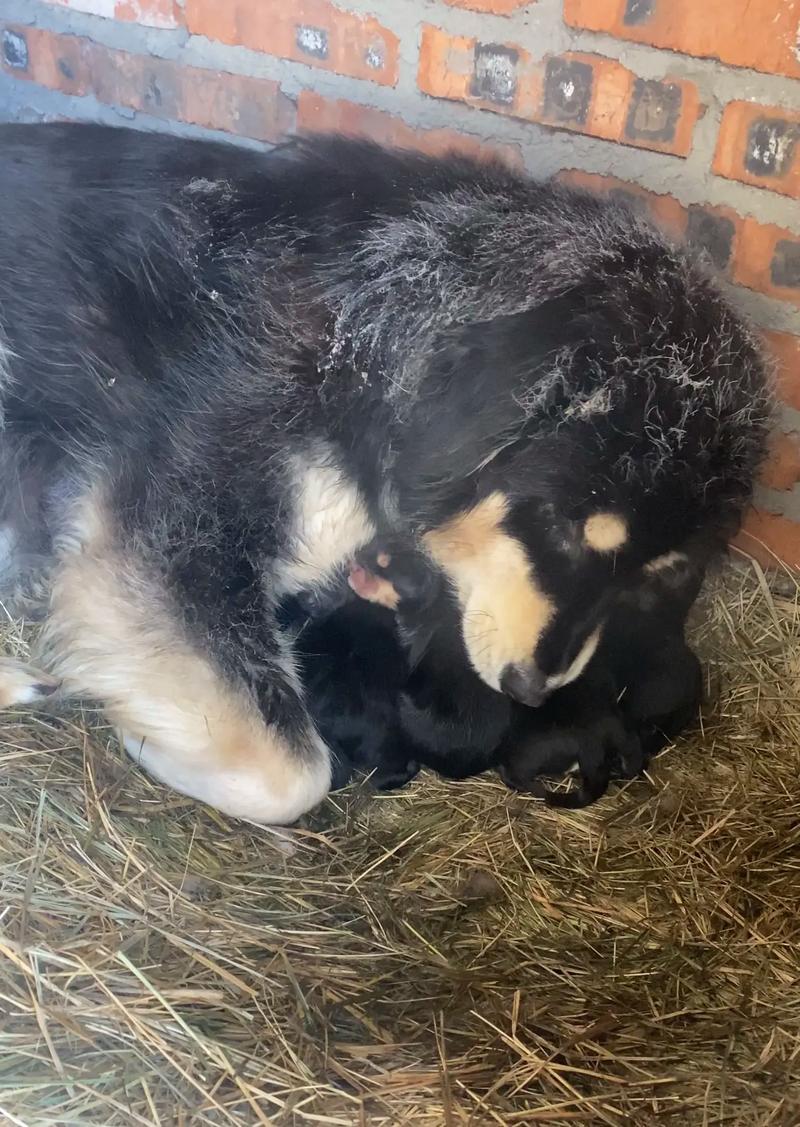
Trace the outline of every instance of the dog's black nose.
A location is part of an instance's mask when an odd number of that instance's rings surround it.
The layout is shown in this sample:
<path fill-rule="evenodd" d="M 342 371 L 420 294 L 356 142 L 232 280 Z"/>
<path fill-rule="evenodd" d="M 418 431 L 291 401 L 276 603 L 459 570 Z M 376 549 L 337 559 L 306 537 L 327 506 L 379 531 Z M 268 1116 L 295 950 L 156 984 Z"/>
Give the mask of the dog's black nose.
<path fill-rule="evenodd" d="M 539 707 L 547 697 L 546 680 L 543 674 L 531 663 L 508 664 L 501 675 L 500 684 L 501 691 L 519 703 L 531 707 Z"/>

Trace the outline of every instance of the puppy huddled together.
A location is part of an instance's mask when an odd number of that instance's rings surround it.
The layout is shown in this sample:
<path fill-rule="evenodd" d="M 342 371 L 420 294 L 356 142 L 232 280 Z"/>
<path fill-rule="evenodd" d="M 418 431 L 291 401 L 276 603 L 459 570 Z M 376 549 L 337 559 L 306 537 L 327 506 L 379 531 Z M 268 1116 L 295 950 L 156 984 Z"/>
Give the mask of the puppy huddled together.
<path fill-rule="evenodd" d="M 0 126 L 0 423 L 0 594 L 7 608 L 36 606 L 44 616 L 35 668 L 0 663 L 0 706 L 31 705 L 56 693 L 99 701 L 136 762 L 162 782 L 237 817 L 288 823 L 319 802 L 353 762 L 399 782 L 424 763 L 455 777 L 495 766 L 513 787 L 579 763 L 581 782 L 570 803 L 596 798 L 613 774 L 631 774 L 694 713 L 699 669 L 682 635 L 687 612 L 708 564 L 738 525 L 764 451 L 771 409 L 759 346 L 701 261 L 621 206 L 460 155 L 429 157 L 339 137 L 296 139 L 267 153 L 122 129 L 56 124 Z M 330 612 L 347 570 L 359 598 Z"/>
<path fill-rule="evenodd" d="M 354 770 L 366 773 L 380 790 L 404 785 L 425 765 L 449 778 L 460 779 L 495 768 L 510 788 L 541 793 L 549 805 L 578 808 L 604 795 L 611 778 L 633 778 L 696 717 L 702 694 L 701 664 L 685 640 L 686 618 L 702 584 L 703 572 L 677 553 L 620 593 L 608 612 L 598 646 L 578 679 L 558 689 L 536 708 L 520 704 L 488 687 L 471 668 L 459 629 L 458 607 L 428 559 L 400 543 L 370 544 L 350 569 L 350 596 L 342 589 L 324 603 L 302 597 L 285 609 L 287 626 L 294 630 L 309 707 L 322 736 L 337 756 L 336 784 L 348 782 Z M 559 777 L 577 768 L 580 785 L 569 791 L 546 790 L 543 777 Z"/>

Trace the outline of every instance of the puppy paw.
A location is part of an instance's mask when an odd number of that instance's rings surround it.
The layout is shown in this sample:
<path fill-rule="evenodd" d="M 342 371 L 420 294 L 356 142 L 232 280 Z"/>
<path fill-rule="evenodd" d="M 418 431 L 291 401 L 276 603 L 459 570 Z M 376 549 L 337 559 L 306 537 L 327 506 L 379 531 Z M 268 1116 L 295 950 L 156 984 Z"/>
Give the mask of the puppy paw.
<path fill-rule="evenodd" d="M 348 584 L 355 594 L 367 601 L 385 607 L 390 610 L 396 610 L 399 604 L 400 596 L 391 581 L 369 569 L 359 562 L 353 561 L 350 566 L 348 578 Z"/>
<path fill-rule="evenodd" d="M 393 610 L 397 609 L 401 603 L 425 606 L 432 604 L 442 586 L 442 578 L 428 558 L 410 541 L 397 538 L 375 540 L 358 554 L 350 567 L 349 585 L 359 596 Z"/>

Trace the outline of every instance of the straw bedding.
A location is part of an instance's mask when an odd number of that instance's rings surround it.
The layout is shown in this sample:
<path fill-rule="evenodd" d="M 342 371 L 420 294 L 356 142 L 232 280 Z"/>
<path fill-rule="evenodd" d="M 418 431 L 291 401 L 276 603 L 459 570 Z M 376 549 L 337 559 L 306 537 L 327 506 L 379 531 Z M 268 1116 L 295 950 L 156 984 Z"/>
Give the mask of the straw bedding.
<path fill-rule="evenodd" d="M 539 800 L 513 795 L 491 777 L 457 785 L 425 777 L 398 794 L 376 797 L 357 789 L 335 796 L 299 829 L 278 832 L 233 823 L 153 784 L 125 762 L 112 732 L 91 711 L 48 717 L 5 714 L 0 738 L 0 1121 L 34 1127 L 80 1124 L 474 1125 L 560 1123 L 617 1124 L 798 1124 L 800 1120 L 800 601 L 792 584 L 768 588 L 759 569 L 729 569 L 707 595 L 697 635 L 708 663 L 710 696 L 701 730 L 664 754 L 643 779 L 581 813 L 548 812 Z M 24 650 L 25 635 L 8 626 L 5 647 Z"/>

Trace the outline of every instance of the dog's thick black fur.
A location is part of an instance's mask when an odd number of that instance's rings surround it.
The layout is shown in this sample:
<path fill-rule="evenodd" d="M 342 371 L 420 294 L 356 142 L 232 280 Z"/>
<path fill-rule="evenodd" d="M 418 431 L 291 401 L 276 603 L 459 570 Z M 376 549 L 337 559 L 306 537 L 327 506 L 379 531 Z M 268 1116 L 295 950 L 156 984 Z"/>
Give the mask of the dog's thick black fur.
<path fill-rule="evenodd" d="M 539 791 L 550 805 L 575 808 L 587 805 L 604 794 L 612 777 L 630 778 L 640 773 L 653 755 L 679 735 L 697 716 L 702 694 L 701 665 L 685 640 L 685 623 L 702 581 L 702 570 L 677 557 L 621 594 L 610 610 L 599 648 L 580 677 L 535 709 L 513 703 L 484 684 L 470 668 L 460 634 L 457 609 L 426 563 L 385 544 L 359 554 L 367 568 L 390 578 L 400 595 L 395 613 L 351 596 L 343 605 L 312 619 L 298 604 L 287 613 L 287 622 L 300 625 L 297 642 L 309 709 L 326 742 L 337 754 L 336 784 L 345 784 L 355 769 L 369 775 L 380 790 L 404 785 L 425 765 L 456 780 L 495 768 L 512 789 Z M 580 785 L 567 792 L 546 790 L 541 777 L 560 777 L 576 766 Z M 384 551 L 392 564 L 382 568 L 375 560 Z"/>
<path fill-rule="evenodd" d="M 533 704 L 581 670 L 610 601 L 651 562 L 677 550 L 700 556 L 737 521 L 762 455 L 768 415 L 763 369 L 755 343 L 700 265 L 620 207 L 459 157 L 434 159 L 335 138 L 301 141 L 266 154 L 124 130 L 60 125 L 0 127 L 0 329 L 3 421 L 0 460 L 5 589 L 37 570 L 51 589 L 41 660 L 64 691 L 100 699 L 143 766 L 185 792 L 255 820 L 290 821 L 324 795 L 331 782 L 330 754 L 310 720 L 278 605 L 303 589 L 323 589 L 347 559 L 377 534 L 400 533 L 420 542 L 449 578 L 470 663 L 488 685 Z M 44 683 L 5 663 L 0 671 L 0 705 L 34 700 Z"/>

